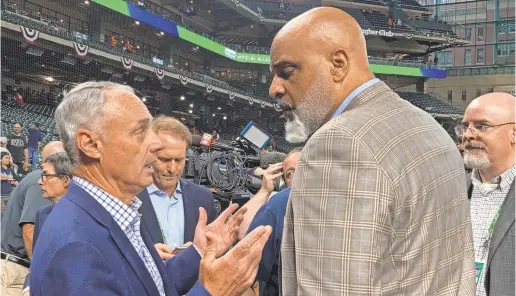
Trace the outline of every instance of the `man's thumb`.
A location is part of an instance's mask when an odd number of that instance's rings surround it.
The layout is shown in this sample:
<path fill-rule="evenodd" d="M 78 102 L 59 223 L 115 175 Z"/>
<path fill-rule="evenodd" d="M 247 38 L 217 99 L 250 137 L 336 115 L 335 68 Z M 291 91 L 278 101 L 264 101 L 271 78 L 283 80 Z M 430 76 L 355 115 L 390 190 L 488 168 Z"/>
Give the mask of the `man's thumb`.
<path fill-rule="evenodd" d="M 204 227 L 205 225 L 206 227 L 207 219 L 207 214 L 205 209 L 201 207 L 199 207 L 199 213 L 198 226 L 200 225 Z"/>
<path fill-rule="evenodd" d="M 211 232 L 206 232 L 206 242 L 205 253 L 203 257 L 203 260 L 210 262 L 214 261 L 216 258 L 216 249 L 217 251 L 216 240 L 215 235 Z"/>

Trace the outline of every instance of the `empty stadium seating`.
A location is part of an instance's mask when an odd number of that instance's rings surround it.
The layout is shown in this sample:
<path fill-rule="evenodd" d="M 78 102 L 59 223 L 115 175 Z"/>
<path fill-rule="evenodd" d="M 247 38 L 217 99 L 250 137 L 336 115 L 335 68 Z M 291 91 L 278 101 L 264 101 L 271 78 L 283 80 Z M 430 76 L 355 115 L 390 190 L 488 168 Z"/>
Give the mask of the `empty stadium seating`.
<path fill-rule="evenodd" d="M 463 114 L 462 111 L 428 94 L 421 93 L 405 92 L 397 92 L 400 97 L 408 101 L 417 107 L 429 113 L 440 114 Z"/>
<path fill-rule="evenodd" d="M 394 31 L 413 31 L 404 25 L 398 28 L 394 28 L 388 25 L 388 18 L 386 15 L 376 11 L 364 12 L 363 10 L 354 8 L 341 8 L 355 18 L 362 28 L 363 29 L 371 28 L 380 29 L 388 29 Z"/>

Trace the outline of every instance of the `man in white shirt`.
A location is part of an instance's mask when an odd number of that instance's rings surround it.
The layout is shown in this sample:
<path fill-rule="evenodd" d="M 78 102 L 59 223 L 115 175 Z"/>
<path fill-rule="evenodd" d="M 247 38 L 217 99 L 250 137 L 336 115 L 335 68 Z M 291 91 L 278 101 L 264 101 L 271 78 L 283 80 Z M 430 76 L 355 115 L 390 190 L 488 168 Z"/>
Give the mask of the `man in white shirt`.
<path fill-rule="evenodd" d="M 514 264 L 515 256 L 514 209 L 515 147 L 515 97 L 505 93 L 490 93 L 475 99 L 466 109 L 462 125 L 456 128 L 458 136 L 463 138 L 464 144 L 464 161 L 466 166 L 473 169 L 469 182 L 468 191 L 471 202 L 471 215 L 475 253 L 476 283 L 476 292 L 478 296 L 490 295 L 515 295 L 515 278 Z"/>

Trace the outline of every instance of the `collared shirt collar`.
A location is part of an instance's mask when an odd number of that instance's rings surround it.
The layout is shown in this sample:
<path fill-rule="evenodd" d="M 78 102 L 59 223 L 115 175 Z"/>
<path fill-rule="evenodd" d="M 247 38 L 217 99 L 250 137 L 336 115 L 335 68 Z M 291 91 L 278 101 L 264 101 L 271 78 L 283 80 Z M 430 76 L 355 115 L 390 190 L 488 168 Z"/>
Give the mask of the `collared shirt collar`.
<path fill-rule="evenodd" d="M 381 81 L 378 78 L 374 78 L 370 80 L 361 85 L 348 95 L 346 98 L 339 106 L 335 111 L 332 116 L 332 118 L 339 116 L 351 102 L 356 96 L 374 84 Z"/>
<path fill-rule="evenodd" d="M 494 189 L 506 190 L 510 187 L 513 182 L 515 178 L 516 172 L 516 166 L 513 166 L 497 177 L 492 180 L 491 183 L 483 183 L 481 180 L 480 175 L 478 170 L 474 169 L 471 175 L 472 182 L 475 187 L 478 187 L 481 192 L 485 195 L 486 191 L 490 191 Z"/>
<path fill-rule="evenodd" d="M 138 211 L 143 202 L 136 197 L 134 197 L 129 205 L 127 205 L 120 200 L 106 192 L 105 191 L 89 181 L 80 177 L 74 176 L 73 181 L 80 187 L 93 197 L 102 207 L 104 207 L 125 233 L 126 229 L 134 223 L 141 217 Z"/>
<path fill-rule="evenodd" d="M 154 193 L 158 191 L 162 192 L 154 183 L 147 187 L 147 191 L 149 195 Z M 175 192 L 182 193 L 181 185 L 181 181 L 179 179 L 176 186 Z"/>

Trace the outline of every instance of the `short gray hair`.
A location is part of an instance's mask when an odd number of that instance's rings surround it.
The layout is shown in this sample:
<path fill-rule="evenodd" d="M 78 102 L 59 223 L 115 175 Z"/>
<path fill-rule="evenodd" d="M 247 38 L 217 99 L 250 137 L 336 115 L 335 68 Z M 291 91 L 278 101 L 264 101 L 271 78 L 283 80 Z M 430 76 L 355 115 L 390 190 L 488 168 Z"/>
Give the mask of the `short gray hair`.
<path fill-rule="evenodd" d="M 61 152 L 50 155 L 43 160 L 43 163 L 47 163 L 51 165 L 55 170 L 55 174 L 65 176 L 72 177 L 73 167 L 69 157 L 67 153 L 63 152 Z"/>
<path fill-rule="evenodd" d="M 100 130 L 98 118 L 100 118 L 105 107 L 106 101 L 105 91 L 114 90 L 134 94 L 134 90 L 128 86 L 116 83 L 104 81 L 99 82 L 89 81 L 78 85 L 65 94 L 62 101 L 57 108 L 55 112 L 55 116 L 56 126 L 62 142 L 72 164 L 73 165 L 80 163 L 79 152 L 76 146 L 76 133 L 79 128 L 87 128 L 98 131 Z"/>

